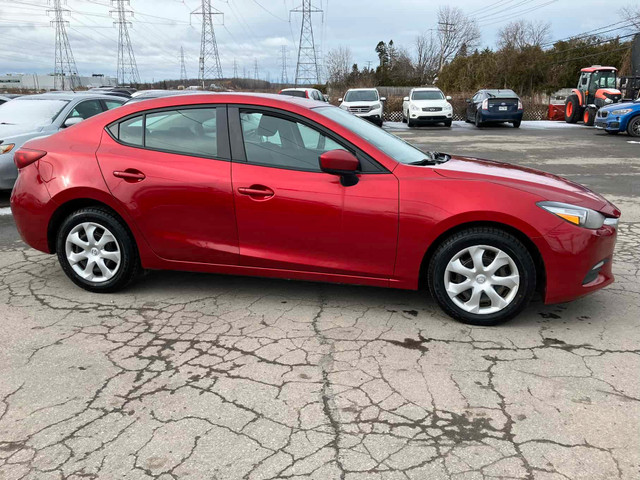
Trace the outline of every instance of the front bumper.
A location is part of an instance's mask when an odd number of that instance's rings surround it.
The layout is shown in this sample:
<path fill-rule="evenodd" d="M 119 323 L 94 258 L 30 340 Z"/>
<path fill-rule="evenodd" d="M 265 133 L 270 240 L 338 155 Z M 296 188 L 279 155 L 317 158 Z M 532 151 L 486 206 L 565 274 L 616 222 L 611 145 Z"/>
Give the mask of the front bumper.
<path fill-rule="evenodd" d="M 378 111 L 374 111 L 367 113 L 355 113 L 354 115 L 377 124 L 381 122 L 382 120 L 382 114 L 380 110 L 376 110 Z"/>
<path fill-rule="evenodd" d="M 546 282 L 545 303 L 560 303 L 569 301 L 591 293 L 608 285 L 614 281 L 612 270 L 612 263 L 617 234 L 617 228 L 606 225 L 597 230 L 586 229 L 564 222 L 542 237 L 538 238 L 536 242 L 544 260 L 546 273 Z"/>
<path fill-rule="evenodd" d="M 610 131 L 620 132 L 625 130 L 628 122 L 627 118 L 624 117 L 608 115 L 608 116 L 604 118 L 596 116 L 594 124 L 594 128 Z"/>
<path fill-rule="evenodd" d="M 414 122 L 431 123 L 436 123 L 440 122 L 451 121 L 453 114 L 452 110 L 446 110 L 430 112 L 427 112 L 420 110 L 416 111 L 410 111 L 409 114 L 410 119 Z"/>
<path fill-rule="evenodd" d="M 11 152 L 4 154 L 0 154 L 0 190 L 10 190 L 12 189 L 18 175 L 18 172 L 13 159 L 13 155 L 17 148 L 14 148 Z"/>

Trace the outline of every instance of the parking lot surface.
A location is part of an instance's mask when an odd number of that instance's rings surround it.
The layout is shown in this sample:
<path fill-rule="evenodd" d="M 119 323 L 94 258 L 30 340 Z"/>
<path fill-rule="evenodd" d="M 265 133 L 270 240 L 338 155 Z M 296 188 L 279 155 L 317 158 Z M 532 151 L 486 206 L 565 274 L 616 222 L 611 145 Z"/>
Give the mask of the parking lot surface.
<path fill-rule="evenodd" d="M 522 315 L 502 327 L 468 327 L 445 317 L 426 293 L 176 272 L 151 272 L 123 293 L 98 295 L 78 289 L 64 276 L 55 258 L 27 248 L 16 234 L 5 193 L 0 200 L 0 479 L 261 479 L 284 478 L 347 479 L 486 479 L 640 479 L 640 182 L 640 144 L 625 136 L 610 137 L 585 127 L 524 122 L 519 130 L 503 127 L 478 129 L 457 121 L 452 128 L 430 127 L 409 130 L 404 124 L 387 124 L 386 128 L 408 141 L 431 150 L 502 160 L 560 174 L 598 190 L 624 210 L 613 269 L 618 281 L 609 288 L 569 304 L 546 306 L 537 298 Z"/>

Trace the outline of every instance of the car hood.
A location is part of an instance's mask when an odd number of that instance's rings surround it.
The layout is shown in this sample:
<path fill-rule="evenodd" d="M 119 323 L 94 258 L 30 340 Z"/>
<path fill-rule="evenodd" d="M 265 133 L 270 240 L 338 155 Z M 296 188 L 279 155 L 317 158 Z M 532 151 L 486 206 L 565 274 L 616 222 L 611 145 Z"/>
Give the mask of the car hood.
<path fill-rule="evenodd" d="M 353 106 L 357 105 L 370 106 L 375 104 L 380 103 L 380 100 L 376 100 L 374 101 L 345 101 L 341 102 L 341 105 L 348 106 Z"/>
<path fill-rule="evenodd" d="M 21 124 L 17 125 L 7 124 L 0 124 L 0 140 L 5 140 L 12 137 L 17 136 L 23 135 L 31 133 L 37 133 L 42 131 L 43 127 L 41 126 L 30 124 Z"/>
<path fill-rule="evenodd" d="M 449 103 L 449 102 L 443 99 L 441 100 L 410 100 L 409 102 L 414 105 L 421 108 L 426 107 L 441 107 L 443 108 L 450 104 Z"/>
<path fill-rule="evenodd" d="M 575 204 L 596 210 L 601 210 L 604 206 L 610 204 L 603 197 L 583 186 L 558 176 L 533 169 L 513 165 L 507 163 L 464 157 L 452 157 L 449 161 L 434 167 L 435 171 L 443 177 L 492 182 L 535 194 L 546 200 Z"/>
<path fill-rule="evenodd" d="M 640 102 L 638 101 L 634 101 L 636 102 L 632 102 L 618 103 L 606 106 L 601 108 L 602 111 L 606 111 L 609 112 L 626 108 L 632 108 L 636 110 L 640 110 Z"/>

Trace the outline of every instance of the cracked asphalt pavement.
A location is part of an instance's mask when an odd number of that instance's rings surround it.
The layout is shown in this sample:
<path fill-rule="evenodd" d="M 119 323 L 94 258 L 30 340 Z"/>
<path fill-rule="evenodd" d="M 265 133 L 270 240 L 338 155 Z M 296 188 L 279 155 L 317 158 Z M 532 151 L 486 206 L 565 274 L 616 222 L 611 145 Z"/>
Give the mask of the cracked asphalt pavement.
<path fill-rule="evenodd" d="M 27 248 L 19 239 L 10 215 L 0 215 L 0 479 L 281 479 L 480 479 L 600 480 L 640 478 L 640 212 L 638 208 L 640 147 L 624 136 L 608 137 L 585 127 L 542 129 L 526 124 L 518 131 L 508 128 L 473 129 L 457 122 L 452 129 L 428 128 L 409 131 L 399 123 L 386 127 L 413 143 L 443 151 L 510 161 L 560 174 L 599 190 L 624 210 L 614 262 L 615 285 L 569 304 L 546 306 L 537 298 L 521 316 L 501 327 L 468 327 L 447 318 L 426 293 L 176 272 L 151 272 L 123 293 L 98 295 L 78 289 L 64 276 L 55 258 Z M 0 212 L 7 204 L 8 194 L 0 195 Z"/>

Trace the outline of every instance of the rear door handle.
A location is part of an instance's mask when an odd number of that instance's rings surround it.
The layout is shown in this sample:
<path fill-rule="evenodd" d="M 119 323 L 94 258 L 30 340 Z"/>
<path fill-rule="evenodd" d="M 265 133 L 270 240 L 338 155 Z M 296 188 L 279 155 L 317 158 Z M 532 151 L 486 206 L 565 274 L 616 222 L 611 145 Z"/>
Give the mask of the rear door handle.
<path fill-rule="evenodd" d="M 238 193 L 252 197 L 257 197 L 263 199 L 272 197 L 274 195 L 274 191 L 267 187 L 260 185 L 253 185 L 250 187 L 240 187 L 237 189 Z"/>
<path fill-rule="evenodd" d="M 113 174 L 116 178 L 121 178 L 129 182 L 133 182 L 133 183 L 141 181 L 147 177 L 143 173 L 137 170 L 133 169 L 128 169 L 123 171 L 114 171 Z"/>

